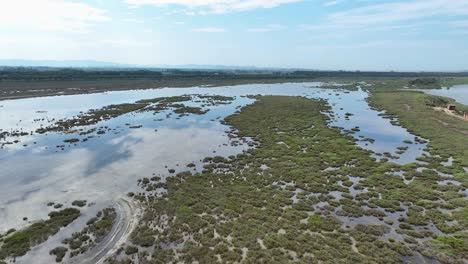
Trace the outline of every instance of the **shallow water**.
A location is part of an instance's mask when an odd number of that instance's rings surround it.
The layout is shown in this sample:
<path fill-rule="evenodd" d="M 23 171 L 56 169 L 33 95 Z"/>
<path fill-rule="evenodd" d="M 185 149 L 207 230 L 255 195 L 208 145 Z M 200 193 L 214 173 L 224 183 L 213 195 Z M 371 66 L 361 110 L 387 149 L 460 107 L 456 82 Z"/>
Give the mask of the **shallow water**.
<path fill-rule="evenodd" d="M 468 105 L 468 84 L 463 84 L 465 85 L 456 85 L 451 87 L 439 89 L 420 90 L 429 94 L 451 98 L 462 104 Z"/>
<path fill-rule="evenodd" d="M 256 94 L 269 95 L 290 95 L 326 99 L 334 112 L 330 125 L 349 130 L 357 126 L 361 129 L 353 135 L 356 139 L 373 138 L 375 142 L 357 141 L 358 146 L 380 153 L 388 152 L 396 156 L 397 147 L 408 146 L 408 150 L 394 161 L 401 164 L 412 162 L 423 153 L 424 144 L 403 144 L 404 139 L 414 141 L 414 137 L 403 128 L 391 124 L 390 120 L 379 117 L 379 112 L 369 108 L 366 101 L 367 93 L 363 90 L 351 91 L 320 89 L 320 83 L 285 84 L 245 85 L 211 88 L 173 88 L 108 92 L 104 93 L 34 98 L 4 101 L 0 102 L 0 128 L 4 131 L 20 130 L 28 132 L 49 124 L 49 121 L 73 116 L 90 109 L 95 109 L 112 104 L 130 103 L 143 99 L 191 94 L 200 94 L 236 96 L 232 103 L 211 106 L 208 113 L 201 115 L 191 114 L 181 117 L 166 110 L 155 115 L 151 112 L 131 113 L 93 125 L 86 128 L 107 126 L 110 130 L 104 134 L 76 144 L 65 144 L 62 140 L 80 136 L 61 133 L 34 134 L 26 136 L 0 139 L 0 143 L 17 139 L 19 143 L 4 146 L 0 151 L 0 232 L 28 224 L 21 219 L 27 216 L 29 221 L 45 218 L 52 208 L 45 206 L 49 202 L 63 203 L 66 208 L 75 199 L 86 199 L 98 209 L 109 204 L 128 192 L 138 190 L 136 184 L 138 179 L 154 175 L 167 176 L 169 168 L 181 171 L 189 170 L 186 165 L 192 162 L 196 164 L 195 171 L 201 171 L 203 157 L 219 155 L 226 156 L 238 154 L 249 147 L 245 144 L 233 144 L 226 133 L 230 128 L 220 123 L 223 118 L 236 112 L 240 108 L 255 101 L 243 96 Z M 143 126 L 133 130 L 126 124 Z M 193 106 L 198 104 L 191 102 L 184 104 Z M 354 114 L 346 119 L 346 113 Z M 96 211 L 85 207 L 84 211 Z"/>

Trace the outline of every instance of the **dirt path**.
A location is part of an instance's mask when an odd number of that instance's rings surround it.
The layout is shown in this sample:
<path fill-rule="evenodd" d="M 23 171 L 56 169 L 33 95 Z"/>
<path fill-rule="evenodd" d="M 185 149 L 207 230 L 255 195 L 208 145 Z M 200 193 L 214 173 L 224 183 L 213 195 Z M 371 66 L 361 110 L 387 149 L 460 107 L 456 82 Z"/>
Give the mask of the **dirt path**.
<path fill-rule="evenodd" d="M 441 111 L 447 114 L 448 115 L 455 117 L 464 121 L 468 121 L 468 119 L 464 118 L 464 117 L 453 112 L 446 109 L 447 108 L 437 107 L 433 107 L 433 109 L 437 111 Z"/>
<path fill-rule="evenodd" d="M 137 202 L 129 200 L 125 198 L 121 198 L 116 206 L 117 215 L 116 222 L 113 227 L 110 234 L 100 243 L 95 247 L 83 255 L 69 260 L 68 263 L 87 263 L 91 264 L 104 263 L 105 259 L 112 255 L 126 242 L 138 223 L 142 212 L 140 206 Z"/>

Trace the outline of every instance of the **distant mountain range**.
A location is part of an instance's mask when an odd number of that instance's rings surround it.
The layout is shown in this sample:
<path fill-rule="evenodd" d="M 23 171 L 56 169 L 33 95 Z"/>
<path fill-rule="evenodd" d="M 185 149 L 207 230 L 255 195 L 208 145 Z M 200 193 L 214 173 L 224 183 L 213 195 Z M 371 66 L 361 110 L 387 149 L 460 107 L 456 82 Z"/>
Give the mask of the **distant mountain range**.
<path fill-rule="evenodd" d="M 297 69 L 271 68 L 266 67 L 244 66 L 207 65 L 190 64 L 182 65 L 172 65 L 162 64 L 148 65 L 126 64 L 88 60 L 0 60 L 0 66 L 15 67 L 45 67 L 68 68 L 142 68 L 177 69 L 188 69 L 211 70 L 299 70 Z"/>

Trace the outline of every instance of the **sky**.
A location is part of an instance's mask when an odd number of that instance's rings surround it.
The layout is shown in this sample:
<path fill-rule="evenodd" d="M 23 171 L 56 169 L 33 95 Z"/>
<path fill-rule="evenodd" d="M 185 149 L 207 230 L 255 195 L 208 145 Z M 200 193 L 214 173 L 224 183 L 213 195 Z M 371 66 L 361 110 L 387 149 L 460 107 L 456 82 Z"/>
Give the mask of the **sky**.
<path fill-rule="evenodd" d="M 322 70 L 435 71 L 451 71 L 468 70 L 468 0 L 237 0 L 0 0 L 0 59 L 57 60 L 91 60 L 144 65 L 166 64 L 171 65 L 199 64 L 318 69 Z"/>

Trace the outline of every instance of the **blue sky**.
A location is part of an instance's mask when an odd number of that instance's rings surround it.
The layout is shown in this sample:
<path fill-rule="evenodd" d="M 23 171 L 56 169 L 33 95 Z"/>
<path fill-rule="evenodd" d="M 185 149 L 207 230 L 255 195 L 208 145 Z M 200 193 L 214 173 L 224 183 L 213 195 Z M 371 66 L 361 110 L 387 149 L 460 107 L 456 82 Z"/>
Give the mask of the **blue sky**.
<path fill-rule="evenodd" d="M 0 0 L 0 59 L 94 60 L 136 64 L 206 64 L 273 67 L 294 67 L 329 70 L 435 70 L 439 71 L 468 70 L 468 0 L 282 0 Z"/>

